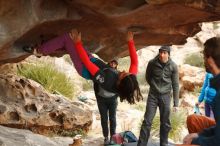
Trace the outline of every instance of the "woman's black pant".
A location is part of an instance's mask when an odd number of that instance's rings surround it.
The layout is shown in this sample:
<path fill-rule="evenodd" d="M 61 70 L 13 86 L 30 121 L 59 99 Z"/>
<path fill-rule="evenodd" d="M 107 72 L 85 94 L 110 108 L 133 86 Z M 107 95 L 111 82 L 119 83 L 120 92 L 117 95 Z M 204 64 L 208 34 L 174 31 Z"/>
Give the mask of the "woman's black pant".
<path fill-rule="evenodd" d="M 116 112 L 118 103 L 117 98 L 117 97 L 108 98 L 104 98 L 97 95 L 96 95 L 98 107 L 100 114 L 101 119 L 101 123 L 103 135 L 104 137 L 108 137 L 109 133 L 108 122 L 109 120 L 110 126 L 110 136 L 114 135 L 116 131 Z"/>

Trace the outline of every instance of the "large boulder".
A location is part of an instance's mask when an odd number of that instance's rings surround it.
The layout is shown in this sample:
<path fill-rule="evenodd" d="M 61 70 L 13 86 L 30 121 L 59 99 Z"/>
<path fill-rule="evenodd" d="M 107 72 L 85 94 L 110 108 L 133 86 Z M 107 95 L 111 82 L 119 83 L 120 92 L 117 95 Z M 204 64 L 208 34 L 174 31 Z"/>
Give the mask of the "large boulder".
<path fill-rule="evenodd" d="M 42 135 L 32 133 L 31 131 L 27 130 L 11 128 L 0 126 L 0 145 L 3 146 L 67 146 L 71 145 L 73 142 L 73 138 L 67 137 L 46 137 Z M 99 137 L 86 137 L 86 139 L 82 139 L 82 145 L 77 145 L 73 144 L 75 146 L 102 146 L 103 144 L 103 137 Z M 148 146 L 159 146 L 159 139 L 156 138 L 152 140 L 150 138 L 149 141 Z"/>
<path fill-rule="evenodd" d="M 92 122 L 92 112 L 89 107 L 84 104 L 80 102 L 72 102 L 60 96 L 47 93 L 39 84 L 31 80 L 20 77 L 15 75 L 5 74 L 0 74 L 0 124 L 6 126 L 18 128 L 29 129 L 37 133 L 44 134 L 48 134 L 52 132 L 56 132 L 80 130 L 87 132 L 91 126 Z"/>
<path fill-rule="evenodd" d="M 186 42 L 186 38 L 192 36 L 201 30 L 199 23 L 202 22 L 215 21 L 220 19 L 220 3 L 215 0 L 183 0 L 179 1 L 175 0 L 114 0 L 111 1 L 101 0 L 48 0 L 0 0 L 0 63 L 13 62 L 17 62 L 24 59 L 29 55 L 22 50 L 22 46 L 31 44 L 33 45 L 54 37 L 68 31 L 72 28 L 78 28 L 82 33 L 85 47 L 96 53 L 102 58 L 107 61 L 113 57 L 119 57 L 127 55 L 127 47 L 125 39 L 126 32 L 129 30 L 136 32 L 135 40 L 138 49 L 144 46 L 150 45 L 173 44 L 183 44 Z M 61 55 L 66 52 L 63 51 L 52 55 Z"/>
<path fill-rule="evenodd" d="M 3 127 L 5 126 L 0 126 L 0 145 L 5 146 L 67 146 L 73 142 L 72 138 L 68 137 L 51 137 L 49 138 L 42 135 L 32 133 L 31 131 L 27 130 L 13 128 Z"/>
<path fill-rule="evenodd" d="M 182 65 L 179 69 L 179 72 L 180 80 L 182 84 L 182 88 L 185 90 L 190 91 L 195 91 L 193 90 L 197 87 L 201 87 L 202 86 L 204 81 L 205 73 L 204 69 L 193 66 L 186 64 Z"/>

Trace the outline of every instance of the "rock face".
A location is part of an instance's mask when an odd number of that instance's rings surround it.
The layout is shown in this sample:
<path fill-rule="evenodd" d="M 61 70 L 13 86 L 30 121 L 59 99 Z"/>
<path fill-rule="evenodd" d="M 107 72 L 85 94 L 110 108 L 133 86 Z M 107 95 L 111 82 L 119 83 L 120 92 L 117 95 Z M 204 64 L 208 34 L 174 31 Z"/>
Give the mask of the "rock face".
<path fill-rule="evenodd" d="M 18 129 L 14 128 L 10 128 L 2 126 L 0 126 L 0 145 L 5 146 L 67 146 L 73 142 L 72 138 L 66 137 L 56 137 L 50 138 L 37 134 L 35 134 L 28 130 Z"/>
<path fill-rule="evenodd" d="M 202 86 L 204 81 L 205 73 L 204 69 L 188 65 L 189 64 L 185 64 L 180 67 L 179 72 L 180 80 L 182 84 L 184 89 L 188 91 L 194 91 L 195 87 L 200 87 Z"/>
<path fill-rule="evenodd" d="M 188 112 L 188 114 L 192 114 L 193 112 L 194 111 L 190 108 L 193 108 L 198 101 L 198 96 L 200 95 L 200 91 L 202 87 L 204 81 L 205 73 L 206 73 L 204 69 L 202 68 L 200 68 L 186 64 L 183 64 L 179 69 L 179 74 L 181 87 L 180 90 L 180 98 L 182 98 L 181 103 L 180 101 L 180 106 L 186 108 Z"/>
<path fill-rule="evenodd" d="M 149 45 L 174 44 L 183 44 L 186 42 L 186 38 L 195 34 L 200 31 L 200 27 L 198 23 L 203 22 L 219 20 L 220 18 L 220 2 L 213 0 L 183 0 L 179 1 L 173 0 L 125 0 L 113 0 L 111 1 L 101 0 L 32 0 L 0 0 L 0 63 L 13 62 L 17 62 L 28 56 L 21 48 L 25 45 L 40 43 L 43 40 L 47 40 L 68 31 L 72 28 L 78 28 L 82 33 L 85 48 L 91 49 L 90 51 L 98 54 L 99 56 L 107 61 L 113 57 L 127 55 L 127 47 L 125 39 L 127 29 L 136 32 L 135 40 L 137 48 Z M 61 55 L 56 53 L 53 55 Z"/>
<path fill-rule="evenodd" d="M 73 142 L 73 138 L 67 137 L 47 137 L 37 134 L 32 133 L 31 131 L 20 129 L 10 128 L 2 126 L 0 126 L 0 145 L 5 146 L 68 146 L 72 144 Z M 81 140 L 83 141 L 82 145 L 75 145 L 78 146 L 103 146 L 103 137 L 99 137 L 97 138 L 89 139 L 85 139 Z M 148 146 L 159 146 L 159 139 L 155 139 L 154 141 L 150 140 Z"/>
<path fill-rule="evenodd" d="M 82 103 L 78 102 L 71 102 L 63 97 L 58 96 L 49 94 L 37 83 L 33 81 L 13 75 L 2 75 L 1 73 L 0 78 L 0 124 L 6 126 L 25 129 L 29 129 L 37 133 L 44 134 L 48 134 L 56 132 L 61 132 L 64 130 L 68 131 L 79 130 L 88 131 L 92 123 L 92 113 L 88 106 Z"/>

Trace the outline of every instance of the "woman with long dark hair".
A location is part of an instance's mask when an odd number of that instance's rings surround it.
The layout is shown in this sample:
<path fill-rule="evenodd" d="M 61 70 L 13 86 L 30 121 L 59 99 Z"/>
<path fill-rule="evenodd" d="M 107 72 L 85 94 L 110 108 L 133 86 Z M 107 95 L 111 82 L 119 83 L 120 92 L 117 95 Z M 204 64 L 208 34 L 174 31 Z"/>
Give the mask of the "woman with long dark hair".
<path fill-rule="evenodd" d="M 58 49 L 65 49 L 70 56 L 77 71 L 80 75 L 86 79 L 92 79 L 94 83 L 94 89 L 97 100 L 99 110 L 101 117 L 101 122 L 103 134 L 104 138 L 105 136 L 104 144 L 108 144 L 109 140 L 108 135 L 109 135 L 108 122 L 108 117 L 110 122 L 110 136 L 115 135 L 116 125 L 116 120 L 117 98 L 119 96 L 121 102 L 125 100 L 132 104 L 143 99 L 140 90 L 136 75 L 138 71 L 138 59 L 135 48 L 133 38 L 133 33 L 128 31 L 127 37 L 129 52 L 131 60 L 129 71 L 123 71 L 121 72 L 111 68 L 111 67 L 101 60 L 92 56 L 90 53 L 83 48 L 81 37 L 81 33 L 74 29 L 70 32 L 46 42 L 40 46 L 35 49 L 26 50 L 28 48 L 23 48 L 27 51 L 32 52 L 36 55 L 48 55 L 52 53 Z"/>

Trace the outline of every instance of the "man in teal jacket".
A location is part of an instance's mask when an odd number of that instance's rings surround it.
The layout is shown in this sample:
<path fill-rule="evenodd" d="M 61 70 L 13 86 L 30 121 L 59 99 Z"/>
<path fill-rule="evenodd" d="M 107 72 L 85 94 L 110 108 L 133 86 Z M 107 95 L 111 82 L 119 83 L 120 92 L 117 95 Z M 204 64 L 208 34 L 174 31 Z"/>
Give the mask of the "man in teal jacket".
<path fill-rule="evenodd" d="M 149 61 L 146 71 L 146 80 L 150 86 L 150 88 L 147 103 L 146 111 L 144 116 L 144 120 L 142 124 L 139 139 L 138 146 L 147 146 L 148 140 L 149 139 L 152 122 L 156 112 L 158 105 L 160 112 L 160 146 L 167 146 L 168 142 L 168 135 L 171 128 L 170 121 L 169 116 L 170 118 L 170 110 L 171 94 L 171 90 L 173 90 L 174 105 L 174 109 L 176 110 L 178 106 L 179 92 L 179 82 L 178 69 L 176 64 L 171 60 L 170 55 L 170 47 L 168 46 L 163 46 L 159 49 L 159 53 L 156 57 Z"/>

